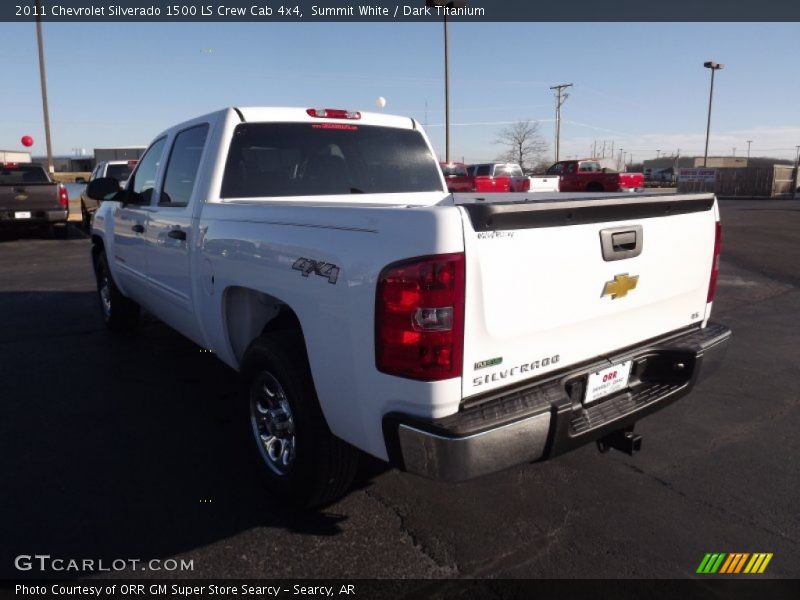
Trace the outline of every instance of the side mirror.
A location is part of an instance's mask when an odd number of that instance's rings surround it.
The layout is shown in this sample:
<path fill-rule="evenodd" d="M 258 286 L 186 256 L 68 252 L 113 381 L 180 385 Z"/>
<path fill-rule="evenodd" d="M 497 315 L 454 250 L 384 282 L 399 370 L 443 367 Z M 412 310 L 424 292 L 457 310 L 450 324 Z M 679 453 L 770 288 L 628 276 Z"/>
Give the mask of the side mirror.
<path fill-rule="evenodd" d="M 113 200 L 120 191 L 120 185 L 117 179 L 109 177 L 102 177 L 89 182 L 86 189 L 86 195 L 91 198 L 98 201 Z"/>

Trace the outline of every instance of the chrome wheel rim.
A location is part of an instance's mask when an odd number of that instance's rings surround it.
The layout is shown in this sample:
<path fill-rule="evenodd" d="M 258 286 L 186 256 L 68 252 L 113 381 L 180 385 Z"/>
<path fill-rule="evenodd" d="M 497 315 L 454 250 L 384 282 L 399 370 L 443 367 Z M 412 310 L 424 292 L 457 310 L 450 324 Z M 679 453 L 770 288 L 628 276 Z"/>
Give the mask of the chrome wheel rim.
<path fill-rule="evenodd" d="M 99 292 L 101 306 L 106 319 L 110 318 L 111 314 L 112 305 L 110 284 L 108 276 L 104 273 L 101 277 L 100 281 Z"/>
<path fill-rule="evenodd" d="M 271 373 L 263 371 L 257 375 L 250 392 L 250 417 L 252 429 L 259 452 L 263 460 L 273 473 L 282 476 L 288 473 L 295 459 L 296 446 L 295 429 L 292 411 L 283 387 Z"/>

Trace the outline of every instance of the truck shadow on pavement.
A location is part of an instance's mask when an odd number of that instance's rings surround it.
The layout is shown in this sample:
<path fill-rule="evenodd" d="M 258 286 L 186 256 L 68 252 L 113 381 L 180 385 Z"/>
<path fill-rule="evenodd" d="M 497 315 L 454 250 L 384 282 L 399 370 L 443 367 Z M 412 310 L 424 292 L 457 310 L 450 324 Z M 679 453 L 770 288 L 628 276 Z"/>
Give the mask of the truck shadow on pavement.
<path fill-rule="evenodd" d="M 305 512 L 281 506 L 266 494 L 255 473 L 237 413 L 239 376 L 213 356 L 146 315 L 138 333 L 124 338 L 107 333 L 101 321 L 93 292 L 0 292 L 0 360 L 5 374 L 0 380 L 0 451 L 4 484 L 0 500 L 4 544 L 0 558 L 0 577 L 43 576 L 38 572 L 17 572 L 13 557 L 22 554 L 49 554 L 54 557 L 104 559 L 135 558 L 146 559 L 170 556 L 223 539 L 255 526 L 281 528 L 291 532 L 321 536 L 336 535 L 345 516 L 323 511 Z"/>

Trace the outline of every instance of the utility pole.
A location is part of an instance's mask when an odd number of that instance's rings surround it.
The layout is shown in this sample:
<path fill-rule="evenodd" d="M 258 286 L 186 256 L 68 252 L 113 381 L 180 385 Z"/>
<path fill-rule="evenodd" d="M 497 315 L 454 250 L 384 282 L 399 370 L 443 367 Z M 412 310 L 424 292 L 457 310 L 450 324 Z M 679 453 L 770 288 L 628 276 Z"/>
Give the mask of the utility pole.
<path fill-rule="evenodd" d="M 619 148 L 619 157 L 617 161 L 618 169 L 618 170 L 622 171 L 623 159 L 623 148 Z"/>
<path fill-rule="evenodd" d="M 559 162 L 560 150 L 560 134 L 561 112 L 561 106 L 568 97 L 570 95 L 564 92 L 565 89 L 572 86 L 574 84 L 570 83 L 568 84 L 561 84 L 549 87 L 552 90 L 556 90 L 556 121 L 555 144 L 555 162 Z"/>
<path fill-rule="evenodd" d="M 752 141 L 753 140 L 747 140 L 748 147 L 747 148 L 747 157 L 749 160 L 750 156 L 750 148 Z"/>
<path fill-rule="evenodd" d="M 796 156 L 794 170 L 793 184 L 792 195 L 792 199 L 797 199 L 798 177 L 798 171 L 800 168 L 800 145 L 796 145 Z"/>
<path fill-rule="evenodd" d="M 602 153 L 602 157 L 605 158 L 606 150 L 606 142 L 607 141 L 603 140 Z"/>
<path fill-rule="evenodd" d="M 735 157 L 736 155 L 736 147 L 732 147 L 732 156 Z"/>
<path fill-rule="evenodd" d="M 444 67 L 445 89 L 445 158 L 446 162 L 450 162 L 450 112 L 449 89 L 449 57 L 448 28 L 447 13 L 443 14 L 444 34 Z M 443 6 L 449 8 L 463 8 L 465 5 L 465 0 L 426 0 L 426 7 Z"/>
<path fill-rule="evenodd" d="M 657 149 L 656 152 L 657 152 L 657 156 L 656 158 L 658 159 L 660 155 L 660 151 L 661 153 L 660 149 Z"/>
<path fill-rule="evenodd" d="M 48 167 L 48 171 L 51 175 L 54 171 L 51 139 L 49 115 L 45 65 L 42 31 L 41 26 L 41 13 L 40 0 L 36 0 L 35 4 L 36 10 L 36 29 L 38 49 L 41 89 L 45 132 Z"/>
<path fill-rule="evenodd" d="M 448 25 L 446 13 L 443 18 L 444 24 L 444 65 L 445 87 L 445 121 L 446 125 L 445 130 L 445 159 L 448 164 L 450 161 L 450 112 L 449 89 L 449 78 Z"/>

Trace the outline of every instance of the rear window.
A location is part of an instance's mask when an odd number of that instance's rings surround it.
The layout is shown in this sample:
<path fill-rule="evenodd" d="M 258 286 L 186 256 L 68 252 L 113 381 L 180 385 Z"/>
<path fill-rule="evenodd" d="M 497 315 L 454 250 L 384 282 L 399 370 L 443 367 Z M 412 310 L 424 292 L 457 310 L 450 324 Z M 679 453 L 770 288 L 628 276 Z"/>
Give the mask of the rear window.
<path fill-rule="evenodd" d="M 50 183 L 45 171 L 41 166 L 28 164 L 17 164 L 13 165 L 5 164 L 0 167 L 0 185 L 13 185 L 43 183 Z"/>
<path fill-rule="evenodd" d="M 110 177 L 118 180 L 119 181 L 126 181 L 129 177 L 131 172 L 131 168 L 126 164 L 108 164 L 106 172 L 106 177 Z"/>
<path fill-rule="evenodd" d="M 442 171 L 445 176 L 467 176 L 467 170 L 465 166 L 461 165 L 441 165 Z"/>
<path fill-rule="evenodd" d="M 601 172 L 602 168 L 598 162 L 593 162 L 585 161 L 579 163 L 579 172 Z"/>
<path fill-rule="evenodd" d="M 524 175 L 520 166 L 512 164 L 501 164 L 495 166 L 494 172 L 494 176 L 520 177 Z"/>
<path fill-rule="evenodd" d="M 225 198 L 442 191 L 438 165 L 419 131 L 344 123 L 247 123 L 238 125 L 234 133 L 226 164 L 221 194 Z"/>

